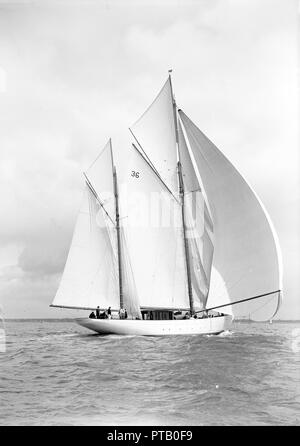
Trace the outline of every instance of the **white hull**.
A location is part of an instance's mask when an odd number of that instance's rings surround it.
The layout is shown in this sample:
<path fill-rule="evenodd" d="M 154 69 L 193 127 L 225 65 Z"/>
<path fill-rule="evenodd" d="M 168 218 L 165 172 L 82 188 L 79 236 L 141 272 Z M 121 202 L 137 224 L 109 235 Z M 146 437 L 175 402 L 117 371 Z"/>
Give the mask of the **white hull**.
<path fill-rule="evenodd" d="M 223 316 L 200 319 L 174 320 L 139 320 L 99 319 L 92 319 L 86 318 L 76 319 L 77 324 L 101 334 L 134 335 L 156 336 L 173 335 L 186 335 L 209 334 L 217 334 L 229 329 L 232 322 L 232 317 L 228 315 Z"/>

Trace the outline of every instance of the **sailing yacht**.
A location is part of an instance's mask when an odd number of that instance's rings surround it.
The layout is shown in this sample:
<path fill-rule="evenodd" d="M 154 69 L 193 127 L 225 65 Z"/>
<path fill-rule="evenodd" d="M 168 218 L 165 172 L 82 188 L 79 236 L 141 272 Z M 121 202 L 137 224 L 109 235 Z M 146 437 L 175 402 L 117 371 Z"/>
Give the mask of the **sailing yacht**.
<path fill-rule="evenodd" d="M 77 318 L 77 322 L 82 326 L 102 334 L 137 335 L 169 335 L 216 334 L 229 329 L 234 318 L 250 314 L 253 320 L 271 320 L 279 310 L 282 294 L 282 273 L 280 247 L 270 218 L 258 197 L 242 176 L 224 155 L 177 106 L 173 92 L 171 73 L 153 103 L 130 129 L 132 138 L 131 157 L 126 166 L 115 167 L 112 140 L 108 142 L 98 157 L 85 173 L 85 193 L 76 224 L 69 253 L 60 285 L 53 302 L 52 307 L 105 311 L 110 306 L 113 315 L 108 318 Z M 123 177 L 126 193 L 120 192 L 119 171 Z M 128 318 L 122 318 L 125 308 Z"/>

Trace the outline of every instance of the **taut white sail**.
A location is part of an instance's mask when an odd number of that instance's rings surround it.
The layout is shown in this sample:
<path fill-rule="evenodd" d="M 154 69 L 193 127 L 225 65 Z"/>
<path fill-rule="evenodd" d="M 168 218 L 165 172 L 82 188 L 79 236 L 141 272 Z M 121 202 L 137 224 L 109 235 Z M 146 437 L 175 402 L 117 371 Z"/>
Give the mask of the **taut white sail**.
<path fill-rule="evenodd" d="M 178 143 L 179 151 L 179 157 L 182 168 L 185 197 L 185 208 L 186 234 L 189 248 L 190 268 L 193 293 L 193 298 L 195 310 L 205 308 L 207 300 L 210 283 L 211 270 L 213 257 L 213 224 L 195 171 L 192 162 L 182 129 L 180 121 L 178 127 L 179 139 Z"/>
<path fill-rule="evenodd" d="M 195 311 L 205 308 L 209 290 L 213 253 L 213 224 L 195 172 L 180 124 L 177 124 L 177 112 L 172 90 L 171 78 L 169 78 L 154 101 L 142 116 L 132 127 L 132 132 L 138 143 L 140 150 L 153 170 L 151 176 L 152 178 L 155 171 L 178 202 L 177 208 L 178 216 L 178 225 L 181 230 L 177 234 L 184 248 L 181 254 L 185 272 L 184 277 L 186 285 L 184 296 L 190 288 L 191 299 L 188 306 L 192 304 Z M 180 210 L 179 190 L 181 173 L 184 187 L 184 216 L 179 216 Z M 176 169 L 179 160 L 181 164 L 180 173 Z M 133 184 L 139 188 L 139 181 L 135 180 Z M 143 238 L 149 237 L 149 227 Z M 153 251 L 153 239 L 150 244 Z M 147 271 L 143 271 L 143 275 L 147 276 Z M 172 307 L 171 302 L 167 307 Z"/>
<path fill-rule="evenodd" d="M 169 78 L 154 101 L 134 125 L 132 125 L 131 130 L 147 158 L 155 168 L 165 183 L 175 195 L 178 193 L 178 183 L 176 166 L 177 164 L 176 141 L 175 125 L 174 120 L 172 90 Z"/>
<path fill-rule="evenodd" d="M 85 198 L 78 216 L 71 246 L 59 289 L 52 305 L 57 306 L 76 308 L 95 308 L 99 306 L 102 310 L 110 306 L 117 311 L 120 307 L 120 274 L 121 276 L 123 304 L 131 318 L 141 317 L 140 308 L 126 242 L 125 234 L 120 230 L 120 243 L 117 242 L 116 211 L 116 193 L 113 178 L 114 170 L 111 141 L 109 141 L 85 174 L 86 180 L 86 187 Z"/>
<path fill-rule="evenodd" d="M 207 307 L 219 306 L 226 303 L 232 303 L 259 295 L 268 294 L 264 297 L 243 302 L 232 307 L 235 316 L 246 315 L 256 320 L 265 320 L 271 318 L 277 312 L 281 298 L 279 290 L 282 290 L 281 254 L 277 238 L 271 222 L 259 199 L 243 178 L 223 154 L 216 147 L 192 122 L 183 112 L 179 111 L 180 116 L 198 169 L 209 204 L 213 219 L 215 240 L 213 265 L 216 272 L 216 277 L 221 278 L 225 284 L 227 290 L 219 295 L 209 292 Z M 217 288 L 212 283 L 211 291 Z M 228 307 L 224 307 L 222 311 L 226 312 Z"/>
<path fill-rule="evenodd" d="M 141 308 L 189 309 L 189 301 L 188 297 L 181 221 L 180 216 L 181 210 L 180 206 L 138 150 L 133 149 L 127 176 L 127 198 L 128 202 L 126 206 L 128 218 L 122 220 L 128 235 L 128 247 Z"/>
<path fill-rule="evenodd" d="M 120 228 L 122 259 L 122 268 L 123 298 L 124 308 L 126 309 L 129 316 L 134 319 L 141 318 L 140 305 L 138 294 L 135 281 L 131 260 L 129 255 L 127 238 L 123 227 Z"/>
<path fill-rule="evenodd" d="M 101 203 L 113 222 L 115 222 L 115 207 L 114 194 L 113 171 L 113 161 L 111 140 L 109 140 L 98 156 L 87 170 L 85 176 L 87 180 L 98 197 Z"/>
<path fill-rule="evenodd" d="M 70 249 L 64 271 L 59 288 L 52 304 L 54 306 L 58 306 L 74 308 L 88 308 L 95 309 L 98 305 L 103 309 L 110 306 L 114 309 L 119 309 L 119 301 L 117 263 L 115 247 L 112 244 L 110 230 L 107 223 L 107 216 L 88 186 L 86 186 L 84 198 L 77 220 Z"/>

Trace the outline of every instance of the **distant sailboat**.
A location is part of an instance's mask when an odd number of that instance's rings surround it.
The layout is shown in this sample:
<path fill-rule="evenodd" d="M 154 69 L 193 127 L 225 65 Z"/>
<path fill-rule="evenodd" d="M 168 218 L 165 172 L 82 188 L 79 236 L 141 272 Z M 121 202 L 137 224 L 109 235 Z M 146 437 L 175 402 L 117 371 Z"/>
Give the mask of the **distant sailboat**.
<path fill-rule="evenodd" d="M 122 167 L 127 189 L 126 201 L 119 194 L 119 183 L 110 140 L 85 174 L 85 197 L 77 219 L 72 242 L 62 279 L 52 306 L 57 307 L 94 310 L 99 306 L 102 312 L 111 306 L 112 317 L 107 319 L 83 318 L 75 320 L 81 325 L 99 333 L 154 335 L 219 333 L 229 328 L 233 318 L 250 314 L 254 320 L 271 320 L 278 311 L 281 300 L 281 258 L 278 240 L 269 216 L 257 196 L 232 164 L 177 106 L 173 95 L 171 75 L 152 104 L 130 130 L 133 138 L 132 157 L 127 168 Z M 128 201 L 133 201 L 137 193 L 148 204 L 155 197 L 159 197 L 160 214 L 172 212 L 172 218 L 167 224 L 143 222 L 138 225 Z M 125 307 L 128 317 L 122 318 Z"/>

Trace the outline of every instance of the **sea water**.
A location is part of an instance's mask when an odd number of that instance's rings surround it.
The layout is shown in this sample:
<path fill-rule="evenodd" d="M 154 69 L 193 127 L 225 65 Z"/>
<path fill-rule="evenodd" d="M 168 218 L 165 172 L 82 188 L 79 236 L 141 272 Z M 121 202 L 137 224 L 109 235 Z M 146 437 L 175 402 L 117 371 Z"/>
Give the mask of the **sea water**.
<path fill-rule="evenodd" d="M 110 335 L 104 336 L 94 334 L 70 321 L 26 320 L 20 321 L 7 321 L 5 327 L 6 343 L 0 354 L 0 425 L 182 425 L 186 426 L 219 425 L 300 425 L 300 324 L 296 322 L 289 323 L 275 322 L 271 324 L 235 322 L 231 330 L 220 335 L 210 336 L 130 337 Z"/>

